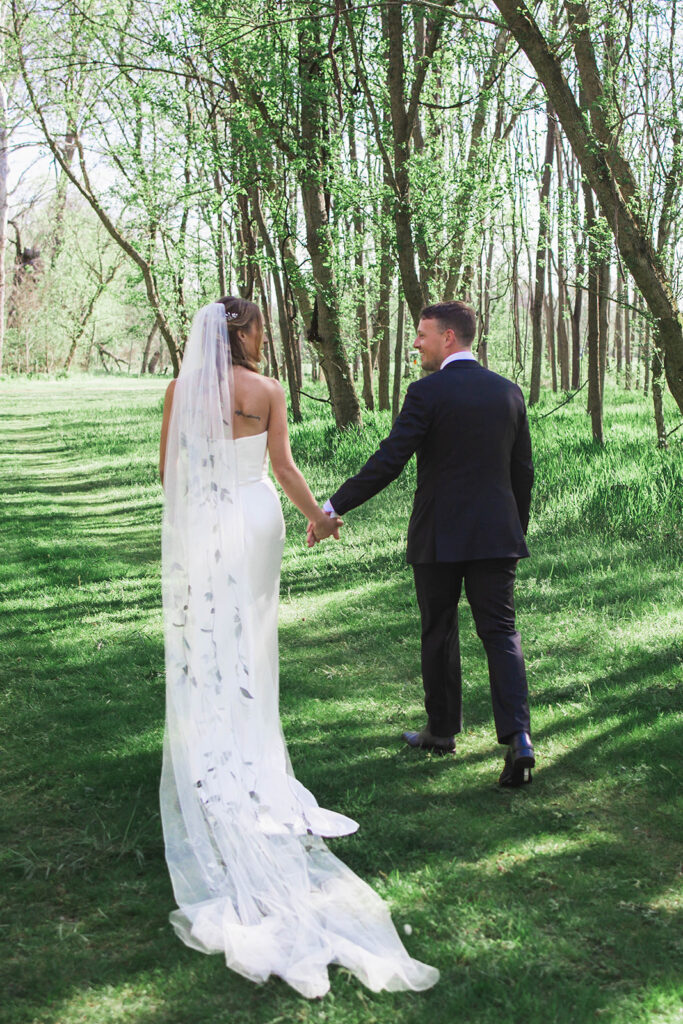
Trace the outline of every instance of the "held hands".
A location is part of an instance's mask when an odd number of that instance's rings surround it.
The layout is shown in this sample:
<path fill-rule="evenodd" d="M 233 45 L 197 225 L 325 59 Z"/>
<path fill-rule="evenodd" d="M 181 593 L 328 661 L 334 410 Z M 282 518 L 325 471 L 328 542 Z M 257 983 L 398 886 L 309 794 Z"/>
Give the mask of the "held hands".
<path fill-rule="evenodd" d="M 310 549 L 317 543 L 331 536 L 338 540 L 340 535 L 339 531 L 343 523 L 341 518 L 332 516 L 322 512 L 315 520 L 309 522 L 307 528 L 307 544 Z"/>

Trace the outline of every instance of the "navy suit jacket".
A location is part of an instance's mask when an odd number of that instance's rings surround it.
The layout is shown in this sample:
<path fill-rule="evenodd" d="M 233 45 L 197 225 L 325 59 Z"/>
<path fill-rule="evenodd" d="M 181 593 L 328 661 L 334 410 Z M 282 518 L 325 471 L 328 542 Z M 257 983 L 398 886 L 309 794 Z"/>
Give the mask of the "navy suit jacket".
<path fill-rule="evenodd" d="M 411 384 L 391 432 L 357 475 L 346 481 L 329 500 L 340 516 L 371 498 L 397 477 L 412 455 L 417 452 L 417 485 L 408 532 L 407 559 L 410 563 L 454 562 L 495 558 L 519 558 L 529 556 L 524 537 L 528 525 L 533 472 L 530 435 L 523 394 L 516 384 L 486 369 L 474 360 L 455 360 L 442 369 Z"/>

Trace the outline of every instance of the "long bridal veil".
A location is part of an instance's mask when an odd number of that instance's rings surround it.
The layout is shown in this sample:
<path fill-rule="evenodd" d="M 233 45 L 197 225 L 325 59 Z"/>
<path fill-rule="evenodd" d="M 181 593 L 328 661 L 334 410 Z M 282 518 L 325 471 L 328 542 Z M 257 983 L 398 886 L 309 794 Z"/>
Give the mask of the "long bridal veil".
<path fill-rule="evenodd" d="M 255 632 L 246 535 L 250 524 L 243 513 L 236 447 L 232 434 L 233 388 L 225 306 L 214 302 L 196 315 L 176 386 L 169 429 L 164 480 L 166 498 L 162 534 L 162 579 L 166 657 L 166 721 L 160 796 L 166 855 L 178 909 L 170 915 L 175 930 L 187 945 L 207 953 L 222 952 L 228 967 L 259 983 L 275 973 L 306 997 L 322 996 L 329 988 L 327 966 L 333 962 L 349 968 L 372 990 L 426 989 L 438 980 L 438 971 L 411 958 L 403 947 L 383 900 L 332 853 L 320 837 L 346 834 L 358 827 L 351 819 L 319 807 L 313 796 L 294 778 L 273 704 L 277 702 L 277 676 L 270 678 L 256 652 L 262 639 Z"/>

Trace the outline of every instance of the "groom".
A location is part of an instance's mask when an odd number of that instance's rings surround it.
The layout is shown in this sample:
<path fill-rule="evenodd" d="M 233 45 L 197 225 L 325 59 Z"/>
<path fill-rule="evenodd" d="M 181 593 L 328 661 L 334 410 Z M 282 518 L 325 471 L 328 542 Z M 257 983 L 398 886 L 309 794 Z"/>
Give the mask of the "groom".
<path fill-rule="evenodd" d="M 533 472 L 529 429 L 522 393 L 516 384 L 482 367 L 470 351 L 476 328 L 475 310 L 461 301 L 430 305 L 422 311 L 414 346 L 420 353 L 422 368 L 430 374 L 411 384 L 391 432 L 357 475 L 346 481 L 324 506 L 331 518 L 342 515 L 374 496 L 399 475 L 413 453 L 417 452 L 417 487 L 408 531 L 407 560 L 412 565 L 421 620 L 421 662 L 428 725 L 420 731 L 402 733 L 408 745 L 442 753 L 455 751 L 455 734 L 462 730 L 462 689 L 457 610 L 463 584 L 487 657 L 497 741 L 508 746 L 500 785 L 517 787 L 530 781 L 535 760 L 530 735 L 527 681 L 519 634 L 516 629 L 513 592 L 517 559 L 529 556 L 524 537 L 528 525 Z M 309 526 L 309 543 L 324 539 L 320 531 Z"/>

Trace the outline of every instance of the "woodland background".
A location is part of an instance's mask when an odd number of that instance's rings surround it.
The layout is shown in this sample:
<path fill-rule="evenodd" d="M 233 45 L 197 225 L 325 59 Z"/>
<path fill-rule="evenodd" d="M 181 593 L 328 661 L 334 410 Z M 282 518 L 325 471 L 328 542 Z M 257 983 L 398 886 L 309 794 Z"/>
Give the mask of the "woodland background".
<path fill-rule="evenodd" d="M 268 339 L 267 372 L 287 381 L 292 419 L 301 420 L 301 390 L 319 378 L 338 427 L 361 423 L 363 409 L 398 409 L 402 376 L 416 374 L 410 361 L 411 330 L 424 303 L 454 296 L 470 300 L 481 314 L 476 350 L 482 363 L 519 381 L 533 407 L 543 386 L 573 394 L 584 385 L 593 438 L 602 443 L 605 377 L 652 396 L 656 437 L 662 446 L 679 422 L 666 423 L 660 396 L 665 385 L 683 410 L 683 331 L 678 305 L 681 289 L 681 187 L 683 179 L 681 16 L 679 0 L 595 0 L 590 5 L 568 0 L 425 3 L 203 2 L 56 2 L 5 0 L 1 6 L 0 145 L 0 369 L 9 374 L 54 374 L 76 370 L 175 374 L 196 306 L 230 291 L 257 300 L 265 310 Z"/>

